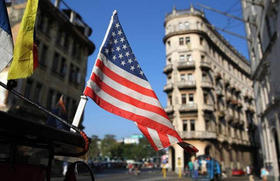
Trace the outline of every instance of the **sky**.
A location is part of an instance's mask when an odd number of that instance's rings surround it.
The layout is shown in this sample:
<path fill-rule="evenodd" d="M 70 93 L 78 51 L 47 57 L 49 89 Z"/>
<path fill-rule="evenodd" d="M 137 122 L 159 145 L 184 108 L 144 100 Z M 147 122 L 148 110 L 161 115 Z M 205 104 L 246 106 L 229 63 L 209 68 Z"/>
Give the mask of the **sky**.
<path fill-rule="evenodd" d="M 96 48 L 93 54 L 88 57 L 88 67 L 86 80 L 88 80 L 109 23 L 113 10 L 117 10 L 120 22 L 123 28 L 133 52 L 146 76 L 164 108 L 166 105 L 167 97 L 163 90 L 163 88 L 166 83 L 166 77 L 163 71 L 165 64 L 165 47 L 163 43 L 164 31 L 164 19 L 166 14 L 171 12 L 173 7 L 177 9 L 189 9 L 191 3 L 196 9 L 201 9 L 197 3 L 203 4 L 242 18 L 242 13 L 240 0 L 82 0 L 78 1 L 74 0 L 64 0 L 70 7 L 81 15 L 84 21 L 92 28 L 93 32 L 89 38 L 95 44 Z M 107 134 L 113 134 L 118 139 L 141 133 L 133 122 L 107 112 L 99 107 L 89 98 L 85 109 L 84 120 L 85 131 L 88 136 L 95 135 L 102 139 Z M 208 10 L 204 10 L 207 19 L 215 26 L 245 36 L 245 28 L 243 23 L 228 17 Z M 248 53 L 247 44 L 245 40 L 236 37 L 219 31 L 238 51 L 248 59 Z"/>

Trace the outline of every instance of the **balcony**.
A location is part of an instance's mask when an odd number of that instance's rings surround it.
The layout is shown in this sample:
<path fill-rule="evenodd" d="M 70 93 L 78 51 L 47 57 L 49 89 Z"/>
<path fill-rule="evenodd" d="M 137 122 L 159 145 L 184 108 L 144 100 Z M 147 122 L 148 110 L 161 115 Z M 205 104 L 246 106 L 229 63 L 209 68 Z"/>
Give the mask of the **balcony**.
<path fill-rule="evenodd" d="M 174 107 L 172 106 L 168 106 L 164 109 L 167 114 L 171 114 L 174 113 Z"/>
<path fill-rule="evenodd" d="M 217 135 L 216 132 L 208 131 L 182 131 L 181 130 L 180 135 L 183 139 L 217 139 Z"/>
<path fill-rule="evenodd" d="M 211 89 L 213 87 L 211 81 L 209 80 L 202 80 L 201 85 L 202 88 L 207 89 Z"/>
<path fill-rule="evenodd" d="M 215 91 L 217 96 L 222 97 L 223 96 L 223 92 L 221 88 L 217 88 L 219 89 L 215 89 L 217 90 Z"/>
<path fill-rule="evenodd" d="M 182 104 L 179 109 L 180 114 L 181 113 L 192 112 L 197 112 L 197 108 L 198 110 L 197 105 L 196 103 L 188 103 L 186 104 Z"/>
<path fill-rule="evenodd" d="M 177 69 L 179 70 L 194 69 L 195 67 L 195 62 L 193 61 L 179 61 L 177 64 Z"/>
<path fill-rule="evenodd" d="M 203 108 L 204 111 L 213 112 L 214 110 L 214 104 L 205 104 L 204 103 Z"/>
<path fill-rule="evenodd" d="M 196 87 L 196 81 L 194 80 L 182 80 L 178 82 L 177 83 L 177 87 L 180 89 L 195 89 Z"/>
<path fill-rule="evenodd" d="M 209 61 L 201 61 L 200 64 L 200 68 L 204 70 L 210 70 L 211 68 L 211 62 Z"/>
<path fill-rule="evenodd" d="M 164 92 L 169 92 L 173 90 L 173 84 L 171 83 L 167 83 L 164 87 Z"/>
<path fill-rule="evenodd" d="M 162 71 L 166 74 L 170 73 L 170 71 L 171 73 L 173 69 L 173 65 L 172 64 L 168 64 L 164 67 L 164 71 Z"/>

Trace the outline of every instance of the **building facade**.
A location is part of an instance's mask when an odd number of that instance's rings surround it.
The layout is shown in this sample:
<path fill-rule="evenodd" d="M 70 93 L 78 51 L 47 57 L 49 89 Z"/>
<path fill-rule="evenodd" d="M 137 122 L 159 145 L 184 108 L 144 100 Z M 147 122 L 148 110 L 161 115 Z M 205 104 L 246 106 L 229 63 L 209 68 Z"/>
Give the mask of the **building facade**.
<path fill-rule="evenodd" d="M 250 65 L 247 60 L 236 51 L 209 23 L 202 12 L 191 7 L 189 10 L 178 10 L 174 9 L 171 13 L 166 15 L 164 24 L 165 30 L 165 35 L 163 39 L 166 49 L 166 64 L 164 71 L 167 77 L 167 83 L 164 87 L 164 90 L 167 94 L 167 106 L 165 110 L 176 129 L 182 138 L 199 149 L 197 155 L 208 155 L 214 158 L 221 163 L 223 170 L 230 174 L 232 169 L 237 168 L 244 168 L 253 163 L 252 155 L 253 145 L 250 139 L 250 134 L 249 127 L 254 124 L 255 111 L 253 99 L 253 95 L 252 82 L 250 78 Z M 185 153 L 179 146 L 175 145 L 169 149 L 169 168 L 176 171 L 181 168 L 185 168 L 188 161 L 191 159 L 189 154 Z"/>
<path fill-rule="evenodd" d="M 84 88 L 85 84 L 85 79 L 87 71 L 87 63 L 88 57 L 95 50 L 95 46 L 89 38 L 92 31 L 90 27 L 83 21 L 81 16 L 70 8 L 64 1 L 57 0 L 53 3 L 48 0 L 40 0 L 39 3 L 35 29 L 36 35 L 36 42 L 38 46 L 38 57 L 39 65 L 32 76 L 26 79 L 18 80 L 16 89 L 26 97 L 50 110 L 54 109 L 61 95 L 63 95 L 67 113 L 66 119 L 71 123 Z M 36 108 L 17 98 L 2 89 L 1 93 L 6 97 L 1 100 L 1 110 L 8 112 L 27 118 L 44 122 L 48 116 Z M 14 41 L 17 34 L 26 4 L 26 2 L 16 3 L 16 1 L 9 6 L 8 10 Z M 1 73 L 1 79 L 6 82 L 8 67 Z"/>
<path fill-rule="evenodd" d="M 242 1 L 243 15 L 246 22 L 246 29 L 248 41 L 249 53 L 251 62 L 253 86 L 254 90 L 256 106 L 256 112 L 258 120 L 258 128 L 261 139 L 261 154 L 263 161 L 263 166 L 267 167 L 272 178 L 279 181 L 280 167 L 280 109 L 280 79 L 279 77 L 280 63 L 279 59 L 280 55 L 280 41 L 279 37 L 280 33 L 280 12 L 279 14 L 280 4 L 278 0 L 261 0 L 259 1 Z"/>

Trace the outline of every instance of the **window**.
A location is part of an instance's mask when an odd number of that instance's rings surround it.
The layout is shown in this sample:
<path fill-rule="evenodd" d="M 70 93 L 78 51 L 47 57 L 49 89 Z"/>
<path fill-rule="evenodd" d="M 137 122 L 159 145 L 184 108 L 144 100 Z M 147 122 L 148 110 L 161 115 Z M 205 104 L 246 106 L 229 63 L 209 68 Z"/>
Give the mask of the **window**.
<path fill-rule="evenodd" d="M 179 59 L 180 61 L 184 61 L 185 60 L 185 56 L 184 55 L 180 55 Z"/>
<path fill-rule="evenodd" d="M 47 106 L 48 109 L 50 109 L 54 108 L 55 102 L 55 94 L 54 90 L 50 89 L 48 93 Z"/>
<path fill-rule="evenodd" d="M 203 45 L 203 39 L 204 41 L 203 37 L 200 36 L 199 40 L 200 38 L 200 45 Z"/>
<path fill-rule="evenodd" d="M 180 74 L 180 80 L 183 81 L 185 80 L 185 74 Z"/>
<path fill-rule="evenodd" d="M 182 94 L 181 96 L 181 100 L 182 104 L 186 104 L 186 94 Z"/>
<path fill-rule="evenodd" d="M 187 120 L 183 120 L 183 131 L 187 131 L 188 129 L 188 121 Z"/>
<path fill-rule="evenodd" d="M 39 61 L 40 65 L 46 66 L 46 61 L 48 53 L 48 46 L 44 45 L 43 44 L 42 51 Z"/>
<path fill-rule="evenodd" d="M 33 83 L 33 80 L 29 79 L 27 79 L 25 88 L 25 92 L 24 93 L 25 97 L 30 98 L 31 94 L 32 87 Z"/>
<path fill-rule="evenodd" d="M 194 97 L 193 93 L 190 93 L 189 96 L 188 102 L 191 103 L 193 103 L 194 99 Z"/>
<path fill-rule="evenodd" d="M 52 69 L 53 72 L 57 72 L 57 70 L 59 63 L 60 56 L 59 55 L 57 52 L 55 52 L 53 60 Z"/>
<path fill-rule="evenodd" d="M 179 45 L 183 45 L 184 43 L 184 38 L 180 37 L 182 38 L 179 38 Z"/>
<path fill-rule="evenodd" d="M 66 59 L 63 57 L 61 60 L 60 69 L 59 68 L 59 73 L 63 78 L 65 76 L 67 68 L 66 65 Z"/>
<path fill-rule="evenodd" d="M 168 58 L 168 62 L 171 63 L 171 58 Z"/>
<path fill-rule="evenodd" d="M 195 120 L 190 120 L 190 127 L 191 131 L 195 131 Z"/>
<path fill-rule="evenodd" d="M 186 56 L 186 60 L 189 62 L 192 61 L 192 57 L 191 54 L 187 54 Z"/>
<path fill-rule="evenodd" d="M 169 105 L 172 105 L 172 96 L 170 94 L 168 97 Z"/>
<path fill-rule="evenodd" d="M 186 21 L 185 24 L 185 29 L 189 29 L 189 25 L 190 25 L 188 21 Z"/>
<path fill-rule="evenodd" d="M 179 23 L 179 30 L 183 30 L 184 28 L 183 23 Z"/>
<path fill-rule="evenodd" d="M 185 37 L 185 42 L 187 46 L 190 42 L 190 37 Z"/>
<path fill-rule="evenodd" d="M 187 76 L 187 80 L 192 81 L 193 79 L 193 74 L 192 73 L 188 73 Z"/>
<path fill-rule="evenodd" d="M 205 62 L 205 56 L 203 55 L 201 55 L 201 62 Z"/>
<path fill-rule="evenodd" d="M 206 105 L 208 102 L 208 94 L 206 93 L 203 94 L 204 102 Z"/>
<path fill-rule="evenodd" d="M 41 83 L 37 83 L 35 88 L 34 95 L 34 101 L 38 103 L 40 103 L 41 98 L 42 84 Z"/>
<path fill-rule="evenodd" d="M 170 46 L 171 45 L 170 41 L 167 41 L 167 45 Z"/>

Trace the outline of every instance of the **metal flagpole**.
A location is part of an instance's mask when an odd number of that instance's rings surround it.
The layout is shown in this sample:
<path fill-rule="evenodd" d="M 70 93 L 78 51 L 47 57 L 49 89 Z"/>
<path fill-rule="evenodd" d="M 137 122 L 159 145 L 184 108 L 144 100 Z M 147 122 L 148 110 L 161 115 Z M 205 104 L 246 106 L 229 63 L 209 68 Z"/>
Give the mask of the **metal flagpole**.
<path fill-rule="evenodd" d="M 72 123 L 73 126 L 78 127 L 78 125 L 79 125 L 82 114 L 84 111 L 85 106 L 88 99 L 87 98 L 85 95 L 82 95 L 77 109 Z"/>
<path fill-rule="evenodd" d="M 65 124 L 74 130 L 80 133 L 80 130 L 75 126 L 68 123 L 67 121 L 60 117 L 48 110 L 44 107 L 36 103 L 25 97 L 21 94 L 18 92 L 14 90 L 13 89 L 13 88 L 8 86 L 2 82 L 0 80 L 0 85 L 6 89 L 10 92 L 13 93 L 13 94 L 27 102 L 36 107 L 42 111 L 52 116 Z"/>

